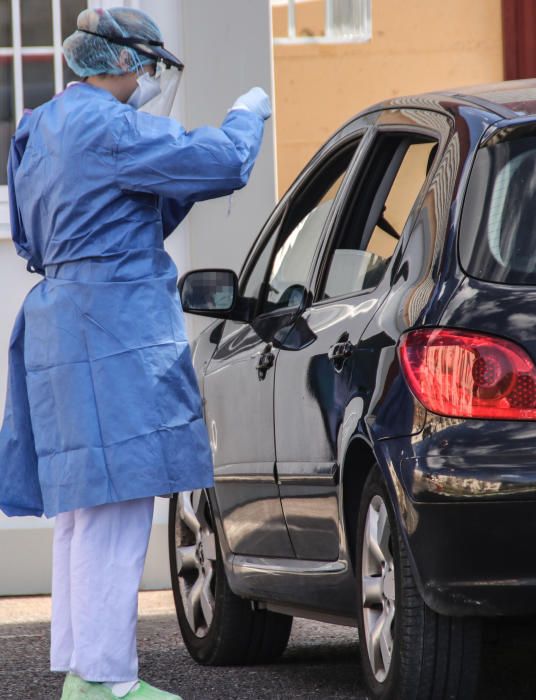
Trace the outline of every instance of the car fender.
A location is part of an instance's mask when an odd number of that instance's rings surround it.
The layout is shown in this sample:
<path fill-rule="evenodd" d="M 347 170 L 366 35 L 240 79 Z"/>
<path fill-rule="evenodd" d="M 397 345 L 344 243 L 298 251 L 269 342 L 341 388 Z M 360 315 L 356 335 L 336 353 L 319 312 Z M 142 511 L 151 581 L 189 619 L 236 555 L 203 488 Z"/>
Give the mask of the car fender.
<path fill-rule="evenodd" d="M 360 403 L 354 399 L 348 404 L 342 430 L 339 456 L 341 497 L 339 501 L 341 529 L 341 555 L 355 565 L 355 533 L 357 525 L 358 506 L 360 501 L 362 489 L 371 468 L 376 464 L 381 472 L 389 494 L 391 503 L 401 535 L 407 550 L 416 584 L 421 595 L 428 605 L 433 608 L 433 599 L 427 593 L 411 550 L 409 535 L 417 527 L 418 515 L 403 485 L 400 472 L 400 457 L 403 452 L 402 446 L 405 439 L 376 441 L 370 437 L 363 415 L 358 417 Z M 344 494 L 345 487 L 356 491 L 350 494 Z M 349 432 L 357 417 L 354 430 Z M 351 465 L 355 461 L 360 461 L 360 465 Z M 350 513 L 349 508 L 355 509 Z"/>

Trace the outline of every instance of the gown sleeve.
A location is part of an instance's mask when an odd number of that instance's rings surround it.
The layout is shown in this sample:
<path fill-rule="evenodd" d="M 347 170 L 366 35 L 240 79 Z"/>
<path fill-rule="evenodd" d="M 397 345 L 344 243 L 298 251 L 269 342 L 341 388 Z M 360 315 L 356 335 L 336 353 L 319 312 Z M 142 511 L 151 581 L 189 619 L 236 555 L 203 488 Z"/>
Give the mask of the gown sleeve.
<path fill-rule="evenodd" d="M 11 141 L 7 171 L 7 178 L 9 202 L 11 235 L 18 255 L 27 260 L 27 269 L 32 272 L 44 273 L 42 264 L 31 251 L 17 200 L 15 184 L 16 174 L 25 151 L 29 136 L 29 122 L 31 113 L 28 109 L 24 114 Z"/>
<path fill-rule="evenodd" d="M 195 202 L 223 196 L 245 186 L 249 178 L 262 141 L 264 122 L 257 114 L 244 110 L 231 110 L 220 128 L 204 127 L 188 132 L 176 121 L 132 110 L 123 114 L 125 122 L 118 140 L 116 155 L 117 180 L 119 187 L 125 191 L 152 193 L 162 197 L 162 210 L 165 229 L 173 230 Z"/>

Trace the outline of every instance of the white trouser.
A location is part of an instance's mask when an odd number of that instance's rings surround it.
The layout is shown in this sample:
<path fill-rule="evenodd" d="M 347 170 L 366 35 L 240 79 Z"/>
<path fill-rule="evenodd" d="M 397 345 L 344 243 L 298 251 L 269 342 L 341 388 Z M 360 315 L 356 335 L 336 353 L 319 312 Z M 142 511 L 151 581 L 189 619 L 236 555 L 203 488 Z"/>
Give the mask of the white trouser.
<path fill-rule="evenodd" d="M 126 682 L 138 679 L 138 665 L 136 635 L 139 587 L 143 571 L 153 516 L 154 498 L 151 497 L 72 511 L 56 516 L 54 539 L 52 596 L 51 671 L 74 672 L 87 681 L 102 682 Z"/>

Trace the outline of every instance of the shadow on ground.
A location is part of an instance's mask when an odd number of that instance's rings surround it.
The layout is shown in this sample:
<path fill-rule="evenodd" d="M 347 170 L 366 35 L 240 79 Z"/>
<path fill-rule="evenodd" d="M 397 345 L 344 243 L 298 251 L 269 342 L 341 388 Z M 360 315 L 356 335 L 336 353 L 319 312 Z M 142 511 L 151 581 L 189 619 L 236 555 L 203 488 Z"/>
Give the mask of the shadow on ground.
<path fill-rule="evenodd" d="M 296 620 L 288 650 L 279 662 L 273 665 L 238 668 L 202 668 L 192 662 L 182 643 L 174 616 L 163 615 L 141 618 L 138 635 L 141 661 L 140 675 L 152 684 L 171 692 L 180 693 L 185 700 L 260 700 L 266 698 L 344 698 L 356 700 L 366 700 L 359 673 L 359 655 L 355 630 L 301 620 Z M 497 700 L 501 699 L 532 700 L 536 697 L 536 620 L 519 622 L 505 622 L 487 627 L 479 700 Z M 2 700 L 59 700 L 61 693 L 62 678 L 48 672 L 49 627 L 45 622 L 20 625 L 0 625 L 0 684 Z"/>

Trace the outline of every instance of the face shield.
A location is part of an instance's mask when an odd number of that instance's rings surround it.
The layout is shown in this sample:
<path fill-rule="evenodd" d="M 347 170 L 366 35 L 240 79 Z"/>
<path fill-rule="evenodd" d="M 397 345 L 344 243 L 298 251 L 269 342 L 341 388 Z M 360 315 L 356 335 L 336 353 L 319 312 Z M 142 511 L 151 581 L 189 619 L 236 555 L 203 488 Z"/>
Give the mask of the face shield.
<path fill-rule="evenodd" d="M 175 67 L 166 67 L 161 70 L 158 66 L 156 73 L 152 80 L 158 81 L 159 87 L 159 92 L 139 106 L 139 110 L 157 116 L 169 116 L 179 87 L 182 75 L 182 71 Z"/>
<path fill-rule="evenodd" d="M 84 30 L 79 31 L 98 36 L 112 43 L 130 48 L 145 58 L 152 59 L 157 66 L 155 76 L 144 74 L 141 95 L 138 87 L 133 100 L 128 101 L 136 108 L 156 116 L 169 116 L 180 82 L 184 65 L 181 61 L 165 48 L 162 42 L 133 37 L 109 36 Z"/>

